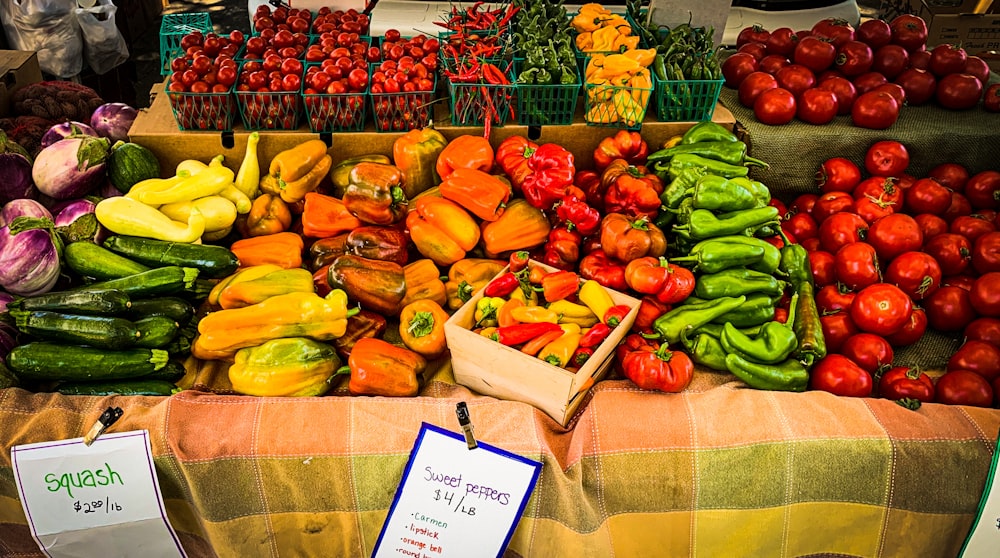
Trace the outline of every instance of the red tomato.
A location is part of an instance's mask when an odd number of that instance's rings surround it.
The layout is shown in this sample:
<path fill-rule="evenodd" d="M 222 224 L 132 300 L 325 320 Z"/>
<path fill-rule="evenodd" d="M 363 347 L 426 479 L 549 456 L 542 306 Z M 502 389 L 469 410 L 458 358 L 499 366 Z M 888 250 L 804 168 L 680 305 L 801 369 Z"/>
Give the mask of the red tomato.
<path fill-rule="evenodd" d="M 815 299 L 817 306 L 821 313 L 828 313 L 841 310 L 848 311 L 856 293 L 845 286 L 841 284 L 829 284 L 821 288 L 816 292 Z"/>
<path fill-rule="evenodd" d="M 949 74 L 939 80 L 935 92 L 935 98 L 940 105 L 946 108 L 954 110 L 964 110 L 974 108 L 978 103 L 983 94 L 983 84 L 975 77 L 968 74 Z"/>
<path fill-rule="evenodd" d="M 983 85 L 987 84 L 990 80 L 990 68 L 987 62 L 978 56 L 968 56 L 963 69 L 958 72 L 972 75 L 978 78 Z"/>
<path fill-rule="evenodd" d="M 887 83 L 888 83 L 888 79 L 883 75 L 877 72 L 871 71 L 854 77 L 852 81 L 859 95 L 872 91 L 878 87 Z"/>
<path fill-rule="evenodd" d="M 742 53 L 738 52 L 730 56 L 722 63 L 721 68 L 726 86 L 732 88 L 738 88 L 744 79 L 749 75 L 757 70 L 758 63 L 756 59 L 748 53 Z"/>
<path fill-rule="evenodd" d="M 367 70 L 359 68 L 354 68 L 349 73 L 347 77 L 350 91 L 361 92 L 365 91 L 369 83 L 369 74 Z"/>
<path fill-rule="evenodd" d="M 848 211 L 853 207 L 854 199 L 850 193 L 842 191 L 830 191 L 822 194 L 818 197 L 812 209 L 811 213 L 815 220 L 820 224 L 832 214 L 842 211 Z"/>
<path fill-rule="evenodd" d="M 839 354 L 829 354 L 815 364 L 810 374 L 810 389 L 826 391 L 843 397 L 871 397 L 873 388 L 873 380 L 871 374 L 847 357 Z"/>
<path fill-rule="evenodd" d="M 782 68 L 791 64 L 789 60 L 783 56 L 777 55 L 767 55 L 757 63 L 757 70 L 773 75 L 774 75 Z"/>
<path fill-rule="evenodd" d="M 774 76 L 765 72 L 755 71 L 746 76 L 740 84 L 738 91 L 738 98 L 740 103 L 747 107 L 754 107 L 757 97 L 765 91 L 779 87 L 778 83 Z"/>
<path fill-rule="evenodd" d="M 952 223 L 957 217 L 968 216 L 972 214 L 972 209 L 971 204 L 965 196 L 959 192 L 951 191 L 951 202 L 948 208 L 942 216 L 947 222 Z M 988 221 L 992 224 L 993 216 L 977 215 L 977 217 Z"/>
<path fill-rule="evenodd" d="M 867 150 L 864 161 L 864 166 L 869 173 L 876 176 L 898 176 L 904 172 L 909 165 L 910 159 L 908 151 L 905 145 L 898 141 L 884 140 L 872 144 Z"/>
<path fill-rule="evenodd" d="M 768 125 L 782 125 L 791 122 L 796 114 L 796 100 L 794 95 L 786 89 L 778 87 L 763 92 L 756 99 L 753 106 L 755 117 L 761 122 Z"/>
<path fill-rule="evenodd" d="M 976 340 L 988 342 L 999 348 L 1000 348 L 1000 319 L 989 317 L 980 317 L 969 323 L 963 331 L 963 337 L 967 340 Z"/>
<path fill-rule="evenodd" d="M 934 383 L 928 375 L 917 368 L 899 366 L 891 368 L 880 377 L 878 386 L 879 396 L 888 399 L 896 401 L 904 399 L 913 399 L 925 403 L 934 402 L 935 390 Z"/>
<path fill-rule="evenodd" d="M 940 403 L 981 407 L 990 407 L 993 401 L 993 391 L 989 382 L 981 376 L 968 370 L 951 370 L 938 378 L 935 388 L 936 392 L 935 401 Z"/>
<path fill-rule="evenodd" d="M 848 310 L 845 310 L 822 314 L 820 317 L 821 326 L 825 340 L 828 354 L 834 354 L 839 352 L 846 339 L 860 331 L 851 319 L 850 314 Z"/>
<path fill-rule="evenodd" d="M 889 93 L 896 100 L 898 105 L 901 107 L 905 104 L 906 98 L 905 90 L 900 85 L 892 83 L 885 83 L 874 88 L 872 91 Z"/>
<path fill-rule="evenodd" d="M 859 127 L 873 129 L 886 129 L 893 125 L 899 116 L 899 106 L 891 94 L 884 92 L 870 91 L 859 96 L 853 105 L 851 114 L 853 124 Z"/>
<path fill-rule="evenodd" d="M 782 224 L 782 230 L 793 235 L 799 243 L 809 239 L 818 237 L 818 226 L 813 218 L 807 213 L 797 213 L 789 215 Z"/>
<path fill-rule="evenodd" d="M 993 221 L 981 217 L 976 215 L 965 215 L 954 218 L 950 224 L 949 232 L 961 235 L 967 238 L 970 243 L 974 244 L 978 238 L 985 234 L 996 231 L 996 227 Z"/>
<path fill-rule="evenodd" d="M 982 316 L 991 317 L 995 318 L 1000 316 L 1000 272 L 993 271 L 984 274 L 978 277 L 973 284 L 969 294 L 970 300 L 978 313 Z"/>
<path fill-rule="evenodd" d="M 910 56 L 906 49 L 899 45 L 885 45 L 877 49 L 873 54 L 873 61 L 870 69 L 883 75 L 889 80 L 894 80 L 909 67 Z"/>
<path fill-rule="evenodd" d="M 885 261 L 890 261 L 900 254 L 908 251 L 919 250 L 923 244 L 923 234 L 915 220 L 907 214 L 901 213 L 893 213 L 877 221 L 870 226 L 866 239 L 874 248 L 879 257 Z"/>
<path fill-rule="evenodd" d="M 884 281 L 897 286 L 914 300 L 922 300 L 939 288 L 942 280 L 942 272 L 939 264 L 931 255 L 920 251 L 909 251 L 900 254 L 889 263 L 884 275 Z"/>
<path fill-rule="evenodd" d="M 914 217 L 924 234 L 924 238 L 925 244 L 932 238 L 938 235 L 948 232 L 948 223 L 941 217 L 936 215 L 925 213 L 921 213 Z"/>
<path fill-rule="evenodd" d="M 970 177 L 968 170 L 960 164 L 956 163 L 943 163 L 938 165 L 928 172 L 928 177 L 933 178 L 947 188 L 955 192 L 964 192 L 964 188 Z"/>
<path fill-rule="evenodd" d="M 833 254 L 822 250 L 814 250 L 809 252 L 810 266 L 815 284 L 817 288 L 836 283 L 835 258 Z"/>
<path fill-rule="evenodd" d="M 937 80 L 930 72 L 913 67 L 903 71 L 900 75 L 896 77 L 894 82 L 902 87 L 906 93 L 907 105 L 916 106 L 922 105 L 933 99 L 937 88 Z"/>
<path fill-rule="evenodd" d="M 818 233 L 821 249 L 835 255 L 839 249 L 847 244 L 862 241 L 868 234 L 869 226 L 858 214 L 847 212 L 837 212 L 819 224 Z"/>
<path fill-rule="evenodd" d="M 983 107 L 985 111 L 995 113 L 1000 111 L 1000 83 L 995 83 L 988 86 L 984 92 L 983 103 Z"/>
<path fill-rule="evenodd" d="M 853 212 L 859 215 L 866 223 L 871 224 L 878 220 L 895 212 L 893 203 L 882 199 L 867 196 L 856 199 L 853 210 Z"/>
<path fill-rule="evenodd" d="M 906 189 L 904 195 L 904 206 L 911 214 L 927 213 L 943 215 L 951 203 L 951 194 L 949 190 L 932 178 L 920 178 L 911 187 Z"/>
<path fill-rule="evenodd" d="M 954 286 L 970 292 L 976 278 L 970 275 L 963 274 L 959 275 L 945 276 L 942 280 L 941 286 Z"/>
<path fill-rule="evenodd" d="M 855 40 L 844 42 L 838 49 L 835 61 L 835 67 L 846 76 L 850 77 L 860 75 L 867 72 L 872 68 L 873 62 L 873 51 L 866 43 Z"/>
<path fill-rule="evenodd" d="M 925 21 L 919 16 L 906 14 L 895 17 L 889 24 L 891 31 L 891 43 L 900 45 L 907 49 L 910 53 L 920 50 L 926 44 L 928 29 Z"/>
<path fill-rule="evenodd" d="M 981 236 L 973 243 L 972 254 L 972 266 L 978 273 L 983 274 L 991 272 L 1000 271 L 1000 232 L 990 232 Z"/>
<path fill-rule="evenodd" d="M 882 200 L 893 205 L 894 209 L 899 209 L 903 203 L 904 190 L 899 186 L 899 180 L 894 177 L 872 176 L 860 182 L 851 194 L 856 200 L 865 197 L 870 197 Z"/>
<path fill-rule="evenodd" d="M 985 170 L 970 177 L 965 186 L 964 193 L 969 200 L 974 209 L 1000 209 L 1000 171 L 992 170 Z"/>
<path fill-rule="evenodd" d="M 851 114 L 851 109 L 857 96 L 857 91 L 854 85 L 850 81 L 843 77 L 832 77 L 822 81 L 817 85 L 821 89 L 825 89 L 831 91 L 836 95 L 838 103 L 838 115 L 842 116 Z"/>
<path fill-rule="evenodd" d="M 815 86 L 816 82 L 815 76 L 811 70 L 799 64 L 790 64 L 779 69 L 774 75 L 779 87 L 789 90 L 797 99 L 806 90 Z"/>
<path fill-rule="evenodd" d="M 959 369 L 966 370 L 976 373 L 991 381 L 1000 375 L 1000 349 L 987 341 L 977 340 L 966 340 L 952 355 L 947 362 L 946 370 L 950 371 Z"/>
<path fill-rule="evenodd" d="M 749 42 L 754 42 L 767 43 L 771 33 L 761 26 L 759 25 L 747 26 L 739 32 L 737 38 L 737 47 Z"/>
<path fill-rule="evenodd" d="M 768 55 L 779 55 L 783 57 L 789 57 L 793 52 L 799 40 L 799 38 L 791 28 L 787 27 L 783 27 L 772 30 L 766 44 L 766 50 Z"/>
<path fill-rule="evenodd" d="M 895 333 L 886 337 L 889 342 L 895 347 L 901 347 L 911 345 L 920 340 L 924 334 L 928 326 L 928 321 L 926 313 L 924 309 L 916 306 L 911 313 L 909 320 Z"/>
<path fill-rule="evenodd" d="M 805 193 L 797 196 L 788 207 L 789 211 L 793 213 L 806 213 L 812 216 L 812 211 L 815 204 L 818 199 L 818 195 L 810 193 Z"/>
<path fill-rule="evenodd" d="M 826 70 L 832 66 L 836 57 L 836 46 L 830 42 L 814 36 L 811 36 L 800 39 L 793 52 L 792 61 L 796 64 L 802 65 L 817 73 Z"/>
<path fill-rule="evenodd" d="M 826 18 L 817 22 L 811 29 L 813 35 L 819 37 L 828 38 L 837 48 L 846 43 L 855 39 L 855 28 L 846 20 L 838 18 Z"/>
<path fill-rule="evenodd" d="M 797 117 L 803 121 L 815 125 L 822 125 L 830 122 L 836 117 L 838 110 L 838 102 L 837 97 L 833 92 L 818 88 L 811 88 L 802 92 L 798 100 L 798 104 Z"/>
<path fill-rule="evenodd" d="M 853 192 L 860 182 L 861 178 L 861 172 L 858 166 L 850 160 L 842 157 L 835 157 L 824 160 L 816 174 L 816 186 L 823 192 L 841 191 L 846 192 Z"/>
<path fill-rule="evenodd" d="M 934 258 L 940 265 L 943 276 L 951 276 L 960 274 L 967 270 L 971 262 L 972 244 L 963 236 L 947 232 L 934 236 L 926 241 L 923 250 Z"/>
<path fill-rule="evenodd" d="M 744 44 L 737 49 L 737 53 L 747 53 L 754 57 L 754 59 L 758 61 L 766 55 L 766 46 L 762 43 L 754 42 L 750 42 Z"/>
<path fill-rule="evenodd" d="M 942 286 L 925 299 L 923 306 L 927 314 L 930 327 L 943 332 L 962 331 L 971 321 L 977 317 L 970 300 L 968 291 L 962 288 L 954 286 Z"/>
<path fill-rule="evenodd" d="M 913 308 L 912 302 L 909 296 L 896 286 L 885 283 L 875 283 L 861 289 L 857 294 L 852 304 L 850 311 L 852 321 L 863 331 L 885 336 L 895 333 L 906 323 Z"/>
<path fill-rule="evenodd" d="M 894 357 L 894 352 L 892 347 L 884 337 L 871 333 L 861 332 L 848 337 L 840 349 L 840 354 L 845 356 L 870 373 L 875 373 L 878 369 L 892 364 Z"/>
<path fill-rule="evenodd" d="M 891 37 L 891 30 L 889 24 L 883 20 L 877 19 L 868 19 L 860 24 L 855 31 L 855 39 L 864 42 L 873 49 L 877 49 L 890 43 Z"/>
<path fill-rule="evenodd" d="M 852 242 L 841 247 L 834 256 L 834 267 L 836 280 L 856 291 L 877 283 L 881 280 L 878 259 L 874 247 L 865 242 Z"/>
<path fill-rule="evenodd" d="M 936 77 L 941 78 L 950 74 L 956 73 L 960 73 L 964 70 L 967 59 L 967 53 L 963 48 L 947 43 L 943 43 L 934 47 L 931 51 L 931 57 L 929 63 L 928 68 Z"/>

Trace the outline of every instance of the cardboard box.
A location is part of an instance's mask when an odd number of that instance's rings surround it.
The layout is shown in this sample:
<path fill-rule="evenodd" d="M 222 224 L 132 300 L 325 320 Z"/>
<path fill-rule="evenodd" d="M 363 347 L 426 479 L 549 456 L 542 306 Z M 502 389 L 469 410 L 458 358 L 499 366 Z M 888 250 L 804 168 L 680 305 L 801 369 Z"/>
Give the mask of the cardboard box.
<path fill-rule="evenodd" d="M 936 5 L 934 0 L 923 0 L 922 10 L 920 16 L 928 23 L 928 36 L 927 43 L 929 48 L 942 44 L 953 44 L 962 46 L 970 55 L 977 55 L 981 52 L 1000 50 L 1000 14 L 994 10 L 1000 9 L 1000 2 L 995 2 L 996 5 L 989 8 L 990 12 L 977 14 L 966 11 L 955 11 Z"/>
<path fill-rule="evenodd" d="M 249 132 L 237 124 L 232 132 L 180 131 L 161 83 L 152 87 L 150 108 L 140 111 L 129 133 L 131 140 L 148 148 L 156 155 L 165 173 L 171 171 L 182 160 L 194 158 L 206 161 L 217 155 L 223 155 L 228 166 L 238 165 L 245 153 Z M 373 153 L 391 155 L 393 142 L 404 133 L 378 133 L 370 122 L 364 131 L 332 134 L 311 132 L 304 123 L 298 130 L 261 132 L 262 137 L 258 145 L 258 157 L 264 173 L 270 160 L 280 152 L 307 140 L 321 138 L 330 146 L 334 164 L 348 158 Z M 559 143 L 575 154 L 578 168 L 592 167 L 592 154 L 599 141 L 618 132 L 616 128 L 588 126 L 583 122 L 582 109 L 584 103 L 580 102 L 574 124 L 536 128 L 514 125 L 494 127 L 491 136 L 494 147 L 511 135 L 526 136 L 539 143 Z M 672 136 L 681 134 L 692 126 L 693 122 L 660 122 L 655 120 L 655 111 L 650 110 L 640 132 L 651 148 L 657 148 Z M 435 127 L 449 140 L 463 134 L 482 135 L 482 126 L 450 126 L 447 106 L 440 106 L 434 119 Z M 712 120 L 732 130 L 736 122 L 733 114 L 721 105 L 716 105 Z"/>
<path fill-rule="evenodd" d="M 532 405 L 540 409 L 562 425 L 566 426 L 592 386 L 591 377 L 595 382 L 603 378 L 612 363 L 615 348 L 622 340 L 634 322 L 641 301 L 611 289 L 607 289 L 615 303 L 627 305 L 632 308 L 625 318 L 597 348 L 588 361 L 576 372 L 558 367 L 471 331 L 475 322 L 474 314 L 478 301 L 483 297 L 482 288 L 445 323 L 445 332 L 456 382 L 482 394 L 502 399 L 518 401 Z M 529 266 L 540 266 L 550 271 L 555 269 L 532 260 Z M 506 266 L 498 276 L 508 271 Z"/>
<path fill-rule="evenodd" d="M 36 53 L 32 51 L 22 51 L 0 50 L 0 116 L 5 116 L 9 114 L 11 95 L 20 88 L 30 84 L 42 81 L 42 76 Z"/>
<path fill-rule="evenodd" d="M 899 15 L 908 14 L 921 15 L 924 9 L 925 4 L 931 7 L 936 13 L 943 14 L 974 13 L 981 0 L 882 0 L 879 9 L 879 18 L 889 22 Z"/>

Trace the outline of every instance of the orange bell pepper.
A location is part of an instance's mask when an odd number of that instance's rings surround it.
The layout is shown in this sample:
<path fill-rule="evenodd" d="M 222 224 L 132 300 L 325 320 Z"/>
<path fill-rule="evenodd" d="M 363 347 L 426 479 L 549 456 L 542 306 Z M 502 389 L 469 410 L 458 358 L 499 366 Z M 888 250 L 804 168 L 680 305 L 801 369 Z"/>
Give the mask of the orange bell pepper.
<path fill-rule="evenodd" d="M 314 238 L 330 238 L 362 226 L 361 221 L 350 213 L 342 201 L 333 197 L 315 192 L 311 192 L 304 195 L 304 204 L 301 219 L 303 235 Z"/>
<path fill-rule="evenodd" d="M 278 196 L 266 193 L 262 193 L 253 200 L 251 207 L 240 227 L 241 234 L 245 237 L 261 236 L 286 231 L 290 228 L 293 218 L 288 204 Z"/>
<path fill-rule="evenodd" d="M 427 366 L 426 359 L 414 351 L 391 344 L 383 340 L 374 338 L 364 338 L 358 340 L 352 348 L 348 362 L 348 367 L 350 374 L 349 390 L 352 395 L 395 396 L 417 396 L 419 389 L 419 377 Z M 344 373 L 343 369 L 337 373 Z"/>
<path fill-rule="evenodd" d="M 449 309 L 456 310 L 471 298 L 478 290 L 486 286 L 505 266 L 505 262 L 500 260 L 476 258 L 467 258 L 454 263 L 449 269 L 446 285 L 447 301 Z"/>
<path fill-rule="evenodd" d="M 401 304 L 407 305 L 417 300 L 426 299 L 433 300 L 443 307 L 447 304 L 447 291 L 439 269 L 431 259 L 420 259 L 405 265 L 403 269 L 406 287 L 406 293 Z"/>
<path fill-rule="evenodd" d="M 509 178 L 514 188 L 520 191 L 522 185 L 527 176 L 534 172 L 528 165 L 528 161 L 535 150 L 539 147 L 537 143 L 533 142 L 522 136 L 515 135 L 509 137 L 500 143 L 496 151 L 495 161 Z"/>
<path fill-rule="evenodd" d="M 464 258 L 467 252 L 475 248 L 480 238 L 480 230 L 475 220 L 460 206 L 449 199 L 430 196 L 425 196 L 416 200 L 413 211 L 408 214 L 406 223 L 410 233 L 411 240 L 421 254 L 430 259 L 436 264 L 446 266 Z"/>
<path fill-rule="evenodd" d="M 444 331 L 444 324 L 450 317 L 437 302 L 427 299 L 423 299 L 410 303 L 402 308 L 399 318 L 399 333 L 403 343 L 411 350 L 428 359 L 435 359 L 442 355 L 447 348 Z"/>
<path fill-rule="evenodd" d="M 443 180 L 449 177 L 453 171 L 460 168 L 475 169 L 488 173 L 492 170 L 494 163 L 494 150 L 488 140 L 482 136 L 462 135 L 450 141 L 444 148 L 439 155 L 436 162 L 436 170 L 439 176 Z"/>
<path fill-rule="evenodd" d="M 279 153 L 271 161 L 269 167 L 269 175 L 287 183 L 297 181 L 305 176 L 327 155 L 328 147 L 322 140 L 316 139 L 306 141 Z"/>
<path fill-rule="evenodd" d="M 303 262 L 302 255 L 304 248 L 304 242 L 300 234 L 288 231 L 241 239 L 232 243 L 230 249 L 238 258 L 241 266 L 253 266 L 265 264 L 275 264 L 287 269 L 302 267 Z"/>
<path fill-rule="evenodd" d="M 432 128 L 412 129 L 395 140 L 392 147 L 393 157 L 393 162 L 404 174 L 403 189 L 408 199 L 412 199 L 420 193 L 438 184 L 440 180 L 436 167 L 436 162 L 448 142 L 440 132 Z"/>
<path fill-rule="evenodd" d="M 403 220 L 408 210 L 408 200 L 402 187 L 403 173 L 394 165 L 366 162 L 361 162 L 349 172 L 349 183 L 343 198 L 343 202 L 351 213 L 366 224 L 389 225 Z"/>
<path fill-rule="evenodd" d="M 324 155 L 308 172 L 295 180 L 287 180 L 274 175 L 269 175 L 262 178 L 260 182 L 260 187 L 263 192 L 278 195 L 285 201 L 289 203 L 295 203 L 301 201 L 306 193 L 315 191 L 328 175 L 332 166 L 332 156 Z"/>
<path fill-rule="evenodd" d="M 496 256 L 508 251 L 525 250 L 539 246 L 547 240 L 551 228 L 548 220 L 542 211 L 532 206 L 524 199 L 519 198 L 510 202 L 506 209 L 498 220 L 482 223 L 482 238 L 485 250 L 488 256 Z"/>
<path fill-rule="evenodd" d="M 645 217 L 634 218 L 620 213 L 609 213 L 602 219 L 600 234 L 601 247 L 607 255 L 622 262 L 628 262 L 645 256 L 660 257 L 666 252 L 667 244 L 663 231 Z"/>
<path fill-rule="evenodd" d="M 475 169 L 455 169 L 448 177 L 443 180 L 439 187 L 441 195 L 457 203 L 481 219 L 488 221 L 496 221 L 503 213 L 507 203 L 511 196 L 511 190 L 509 186 L 497 177 Z"/>

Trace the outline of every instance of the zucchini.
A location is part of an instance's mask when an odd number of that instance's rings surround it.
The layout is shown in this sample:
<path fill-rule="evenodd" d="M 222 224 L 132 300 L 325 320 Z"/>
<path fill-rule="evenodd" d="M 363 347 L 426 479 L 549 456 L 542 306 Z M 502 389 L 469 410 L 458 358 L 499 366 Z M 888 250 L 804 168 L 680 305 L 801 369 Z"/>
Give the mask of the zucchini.
<path fill-rule="evenodd" d="M 53 342 L 37 341 L 14 347 L 7 356 L 7 366 L 23 381 L 79 381 L 112 380 L 136 378 L 151 374 L 164 367 L 169 359 L 168 352 L 157 349 L 134 348 L 115 350 Z"/>
<path fill-rule="evenodd" d="M 239 267 L 239 261 L 232 251 L 222 246 L 176 242 L 125 235 L 111 235 L 102 242 L 104 247 L 122 256 L 152 267 L 173 266 L 187 267 L 199 269 L 204 278 L 221 278 L 232 274 Z"/>
<path fill-rule="evenodd" d="M 153 269 L 125 277 L 91 284 L 85 288 L 90 289 L 118 289 L 123 291 L 133 299 L 145 298 L 176 293 L 191 288 L 197 278 L 199 271 L 194 268 L 168 266 Z"/>
<path fill-rule="evenodd" d="M 163 348 L 172 341 L 177 336 L 181 326 L 171 318 L 164 316 L 150 316 L 133 322 L 140 334 L 135 346 L 146 348 Z"/>
<path fill-rule="evenodd" d="M 102 281 L 124 277 L 147 271 L 150 267 L 129 258 L 120 255 L 108 249 L 89 241 L 80 241 L 67 244 L 63 250 L 63 260 L 69 269 L 81 277 L 87 277 Z"/>
<path fill-rule="evenodd" d="M 195 310 L 193 306 L 182 298 L 171 296 L 164 296 L 134 300 L 125 316 L 133 321 L 152 316 L 167 316 L 182 326 L 188 323 L 195 314 Z"/>
<path fill-rule="evenodd" d="M 162 380 L 174 383 L 180 380 L 186 373 L 183 361 L 178 358 L 171 357 L 165 366 L 151 374 L 136 378 L 136 380 Z"/>
<path fill-rule="evenodd" d="M 176 391 L 180 391 L 175 384 L 169 381 L 157 379 L 135 379 L 131 380 L 88 382 L 66 382 L 58 385 L 55 390 L 63 395 L 86 395 L 97 396 L 118 395 L 135 396 L 139 395 L 152 396 L 170 396 Z"/>
<path fill-rule="evenodd" d="M 15 318 L 17 328 L 21 332 L 43 340 L 73 344 L 79 344 L 106 349 L 122 349 L 134 346 L 140 338 L 140 331 L 134 323 L 124 318 L 63 313 L 42 310 L 36 311 L 14 310 L 9 313 Z"/>
<path fill-rule="evenodd" d="M 109 289 L 88 289 L 75 291 L 51 291 L 47 293 L 23 298 L 18 298 L 6 305 L 9 310 L 21 310 L 28 311 L 45 310 L 63 312 L 73 314 L 98 315 L 115 315 L 127 312 L 132 305 L 130 298 L 124 291 Z"/>

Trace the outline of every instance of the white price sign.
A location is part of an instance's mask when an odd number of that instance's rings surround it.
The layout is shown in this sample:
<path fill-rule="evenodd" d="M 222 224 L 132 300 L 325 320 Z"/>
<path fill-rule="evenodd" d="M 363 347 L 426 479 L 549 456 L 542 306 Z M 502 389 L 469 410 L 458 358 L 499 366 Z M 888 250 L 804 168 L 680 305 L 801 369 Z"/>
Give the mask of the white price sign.
<path fill-rule="evenodd" d="M 396 557 L 431 558 L 503 555 L 535 484 L 541 468 L 540 463 L 480 442 L 475 449 L 470 449 L 462 435 L 423 423 L 387 518 L 372 555 L 376 558 Z"/>
<path fill-rule="evenodd" d="M 145 558 L 186 556 L 175 533 L 167 520 L 153 463 L 148 430 L 103 435 L 88 447 L 81 438 L 16 446 L 10 450 L 19 496 L 33 537 L 43 552 L 52 558 L 87 558 L 95 556 L 132 556 Z"/>
<path fill-rule="evenodd" d="M 997 474 L 998 458 L 1000 458 L 1000 435 L 998 435 L 998 443 L 993 455 L 991 466 L 981 500 L 977 517 L 960 553 L 959 558 L 995 558 L 1000 547 L 1000 478 Z"/>

